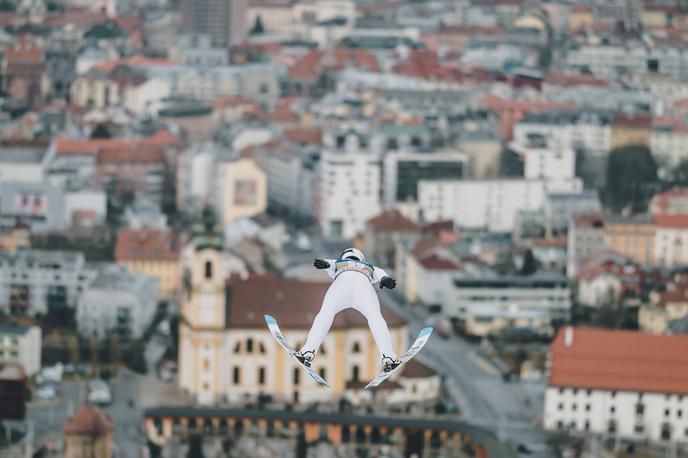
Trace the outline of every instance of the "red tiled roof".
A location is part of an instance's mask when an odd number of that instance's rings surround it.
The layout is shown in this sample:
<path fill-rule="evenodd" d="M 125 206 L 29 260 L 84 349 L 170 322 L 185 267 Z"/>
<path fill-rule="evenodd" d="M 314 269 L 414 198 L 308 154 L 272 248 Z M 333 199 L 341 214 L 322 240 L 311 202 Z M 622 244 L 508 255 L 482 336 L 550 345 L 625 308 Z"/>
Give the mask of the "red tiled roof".
<path fill-rule="evenodd" d="M 434 239 L 425 239 L 418 241 L 412 250 L 411 253 L 414 257 L 418 258 L 426 256 L 429 253 L 436 247 L 438 246 L 438 241 Z"/>
<path fill-rule="evenodd" d="M 413 359 L 407 363 L 404 367 L 402 371 L 401 376 L 407 378 L 426 378 L 436 376 L 437 372 L 415 359 Z"/>
<path fill-rule="evenodd" d="M 423 258 L 418 261 L 425 269 L 430 270 L 458 270 L 459 267 L 451 261 L 441 258 L 434 254 Z"/>
<path fill-rule="evenodd" d="M 169 231 L 165 231 L 148 229 L 143 230 L 125 229 L 120 229 L 117 234 L 117 238 L 115 248 L 115 260 L 119 262 L 137 260 L 149 260 L 174 261 L 178 260 L 180 252 L 180 245 L 177 239 L 177 235 Z"/>
<path fill-rule="evenodd" d="M 566 248 L 567 244 L 567 237 L 563 237 L 548 239 L 538 239 L 534 240 L 533 244 L 538 247 L 549 248 Z"/>
<path fill-rule="evenodd" d="M 295 127 L 296 128 L 284 129 L 283 135 L 285 139 L 291 142 L 300 144 L 319 145 L 322 143 L 322 134 L 320 130 L 315 128 Z"/>
<path fill-rule="evenodd" d="M 367 221 L 366 225 L 377 231 L 408 231 L 417 232 L 421 230 L 421 226 L 420 226 L 411 220 L 402 215 L 400 211 L 396 210 L 389 210 L 381 213 Z"/>
<path fill-rule="evenodd" d="M 674 215 L 658 214 L 655 218 L 656 225 L 660 228 L 669 228 L 684 229 L 688 229 L 688 215 Z"/>
<path fill-rule="evenodd" d="M 64 424 L 64 433 L 70 435 L 93 435 L 97 436 L 111 433 L 115 428 L 115 423 L 106 412 L 95 406 L 86 404 L 77 410 Z"/>
<path fill-rule="evenodd" d="M 44 59 L 43 49 L 34 43 L 24 40 L 24 41 L 9 47 L 5 50 L 5 58 L 8 64 L 16 61 L 27 62 L 34 62 L 41 63 Z"/>
<path fill-rule="evenodd" d="M 107 20 L 107 17 L 103 14 L 93 10 L 81 8 L 75 8 L 56 15 L 50 16 L 44 21 L 44 25 L 50 28 L 59 28 L 71 25 L 75 27 L 73 28 L 84 30 Z"/>
<path fill-rule="evenodd" d="M 321 307 L 322 301 L 329 284 L 321 282 L 305 282 L 292 279 L 277 277 L 271 274 L 252 274 L 245 281 L 235 276 L 227 280 L 229 302 L 226 306 L 226 326 L 233 328 L 254 328 L 265 329 L 264 314 L 271 314 L 278 320 L 281 330 L 290 329 L 307 330 Z M 368 328 L 365 317 L 354 309 L 348 309 L 336 314 L 332 327 L 334 329 Z M 405 325 L 405 321 L 381 303 L 382 314 L 390 328 L 397 328 Z"/>
<path fill-rule="evenodd" d="M 560 329 L 550 347 L 552 362 L 549 378 L 549 385 L 561 387 L 684 394 L 688 393 L 688 335 L 654 335 L 633 331 L 610 330 L 585 327 L 572 328 L 572 341 L 569 347 L 565 346 L 566 327 Z"/>
<path fill-rule="evenodd" d="M 545 76 L 545 82 L 549 84 L 564 86 L 585 86 L 604 87 L 608 87 L 608 81 L 591 75 L 582 74 L 559 71 L 554 71 Z"/>
<path fill-rule="evenodd" d="M 140 143 L 124 148 L 111 147 L 103 148 L 99 151 L 96 162 L 99 164 L 165 164 L 165 156 L 158 146 Z"/>
<path fill-rule="evenodd" d="M 157 145 L 164 146 L 168 146 L 181 147 L 182 143 L 180 139 L 168 131 L 164 129 L 160 129 L 152 135 L 143 140 L 144 143 Z"/>
<path fill-rule="evenodd" d="M 688 196 L 688 191 L 684 188 L 679 186 L 675 186 L 665 191 L 652 197 L 651 201 L 651 205 L 657 207 L 661 209 L 668 209 L 670 200 L 675 197 L 679 197 Z"/>
<path fill-rule="evenodd" d="M 640 128 L 649 129 L 652 122 L 652 117 L 644 115 L 632 116 L 620 115 L 616 115 L 612 122 L 612 127 L 633 128 Z"/>

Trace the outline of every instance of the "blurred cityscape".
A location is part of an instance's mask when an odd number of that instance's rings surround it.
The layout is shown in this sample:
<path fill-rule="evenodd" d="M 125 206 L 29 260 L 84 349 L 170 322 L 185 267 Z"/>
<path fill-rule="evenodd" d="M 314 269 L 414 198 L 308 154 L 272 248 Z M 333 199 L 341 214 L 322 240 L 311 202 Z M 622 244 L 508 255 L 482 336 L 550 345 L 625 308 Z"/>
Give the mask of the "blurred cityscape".
<path fill-rule="evenodd" d="M 343 458 L 688 457 L 688 0 L 669 0 L 0 0 L 0 457 L 139 458 Z M 352 245 L 397 279 L 397 288 L 378 293 L 397 353 L 402 353 L 424 325 L 436 329 L 423 351 L 377 390 L 362 388 L 380 372 L 380 358 L 364 317 L 352 309 L 339 313 L 313 365 L 332 387 L 320 387 L 275 343 L 262 317 L 274 314 L 291 345 L 301 347 L 331 279 L 313 267 L 313 258 L 333 258 Z"/>

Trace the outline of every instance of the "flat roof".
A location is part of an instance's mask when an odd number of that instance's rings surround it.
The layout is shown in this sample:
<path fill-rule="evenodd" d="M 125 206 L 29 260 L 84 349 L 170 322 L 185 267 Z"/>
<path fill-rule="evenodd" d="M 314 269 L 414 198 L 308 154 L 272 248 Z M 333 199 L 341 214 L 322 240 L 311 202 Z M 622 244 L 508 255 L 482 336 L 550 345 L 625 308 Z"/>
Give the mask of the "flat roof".
<path fill-rule="evenodd" d="M 43 148 L 38 149 L 36 148 L 0 148 L 0 163 L 22 163 L 26 164 L 35 163 L 41 163 L 47 153 L 47 149 Z"/>
<path fill-rule="evenodd" d="M 9 334 L 22 335 L 26 333 L 31 327 L 21 325 L 11 324 L 0 324 L 0 334 Z"/>

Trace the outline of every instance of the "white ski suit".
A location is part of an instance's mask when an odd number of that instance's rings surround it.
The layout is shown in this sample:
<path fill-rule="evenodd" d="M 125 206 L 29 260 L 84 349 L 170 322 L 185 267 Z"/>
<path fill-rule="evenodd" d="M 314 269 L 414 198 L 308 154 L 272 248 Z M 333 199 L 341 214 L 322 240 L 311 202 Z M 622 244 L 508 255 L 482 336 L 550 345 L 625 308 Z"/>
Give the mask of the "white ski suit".
<path fill-rule="evenodd" d="M 329 330 L 337 313 L 348 308 L 354 308 L 365 316 L 381 356 L 388 356 L 396 361 L 396 355 L 394 351 L 390 332 L 380 310 L 380 305 L 377 294 L 373 286 L 389 274 L 382 269 L 360 261 L 325 259 L 331 266 L 325 270 L 334 280 L 325 295 L 320 311 L 316 316 L 310 330 L 305 344 L 301 349 L 302 354 L 309 351 L 316 353 Z"/>

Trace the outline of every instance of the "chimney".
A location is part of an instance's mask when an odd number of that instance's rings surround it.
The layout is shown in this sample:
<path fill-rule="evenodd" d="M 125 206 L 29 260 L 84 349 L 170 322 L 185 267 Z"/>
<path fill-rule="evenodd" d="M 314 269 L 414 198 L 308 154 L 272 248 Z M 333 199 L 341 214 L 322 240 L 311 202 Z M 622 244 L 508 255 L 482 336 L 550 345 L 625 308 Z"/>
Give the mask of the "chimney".
<path fill-rule="evenodd" d="M 570 347 L 573 345 L 574 331 L 572 326 L 566 326 L 565 330 L 564 339 L 564 343 L 565 347 Z"/>

